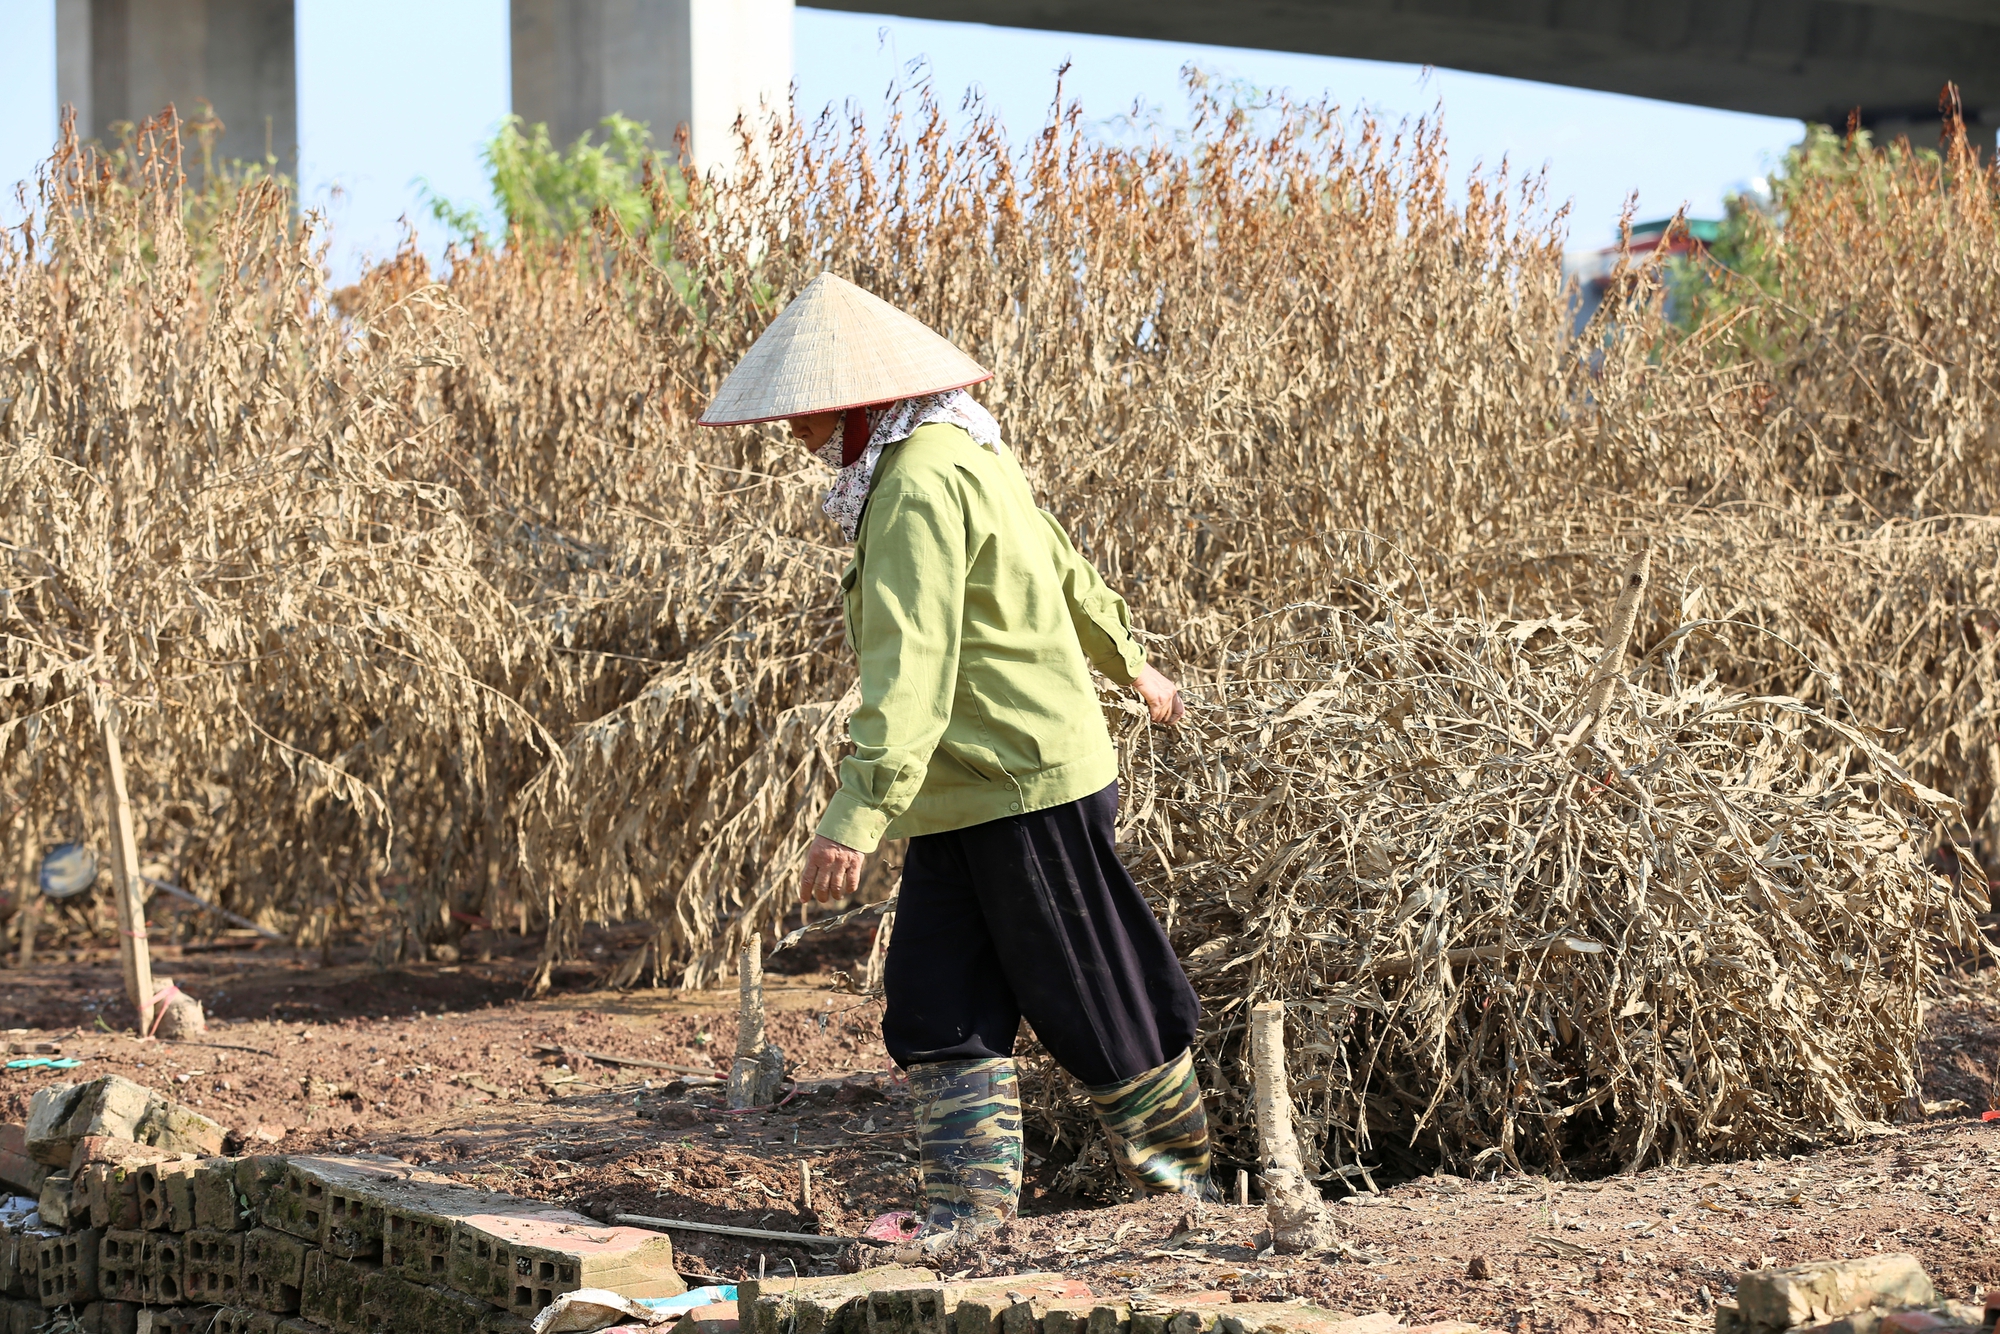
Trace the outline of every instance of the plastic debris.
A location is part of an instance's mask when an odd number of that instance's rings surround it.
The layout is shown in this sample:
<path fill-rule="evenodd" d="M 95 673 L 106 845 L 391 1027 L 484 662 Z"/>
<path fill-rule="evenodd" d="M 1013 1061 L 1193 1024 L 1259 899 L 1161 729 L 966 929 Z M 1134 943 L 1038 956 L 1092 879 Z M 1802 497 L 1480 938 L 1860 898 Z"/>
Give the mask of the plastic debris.
<path fill-rule="evenodd" d="M 863 1231 L 862 1236 L 874 1240 L 893 1242 L 906 1241 L 912 1238 L 921 1230 L 922 1220 L 914 1213 L 907 1211 L 893 1211 L 879 1216 Z"/>
<path fill-rule="evenodd" d="M 533 1334 L 587 1334 L 629 1321 L 642 1326 L 666 1325 L 679 1318 L 680 1312 L 656 1310 L 636 1299 L 628 1298 L 607 1289 L 584 1288 L 559 1295 L 536 1315 L 532 1323 Z"/>

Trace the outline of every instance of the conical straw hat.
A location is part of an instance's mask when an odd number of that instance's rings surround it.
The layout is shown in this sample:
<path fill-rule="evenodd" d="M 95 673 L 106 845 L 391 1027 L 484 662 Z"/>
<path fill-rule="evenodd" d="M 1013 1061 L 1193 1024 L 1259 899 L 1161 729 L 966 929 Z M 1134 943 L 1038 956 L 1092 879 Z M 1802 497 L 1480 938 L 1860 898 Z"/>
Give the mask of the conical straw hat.
<path fill-rule="evenodd" d="M 821 273 L 770 324 L 720 387 L 699 422 L 707 427 L 746 424 L 879 403 L 964 387 L 990 378 L 992 374 L 923 323 L 863 289 L 831 273 Z"/>

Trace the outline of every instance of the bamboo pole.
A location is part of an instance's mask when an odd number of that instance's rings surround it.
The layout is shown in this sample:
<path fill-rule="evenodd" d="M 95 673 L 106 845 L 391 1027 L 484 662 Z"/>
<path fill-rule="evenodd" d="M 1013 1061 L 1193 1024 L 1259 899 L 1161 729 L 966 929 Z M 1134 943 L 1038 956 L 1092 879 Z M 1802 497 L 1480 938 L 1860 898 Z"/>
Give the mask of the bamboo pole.
<path fill-rule="evenodd" d="M 135 1012 L 138 1032 L 145 1036 L 151 1025 L 154 990 L 146 932 L 142 881 L 115 708 L 100 699 L 100 727 L 107 769 L 113 867 L 119 922 L 121 958 L 128 998 Z"/>

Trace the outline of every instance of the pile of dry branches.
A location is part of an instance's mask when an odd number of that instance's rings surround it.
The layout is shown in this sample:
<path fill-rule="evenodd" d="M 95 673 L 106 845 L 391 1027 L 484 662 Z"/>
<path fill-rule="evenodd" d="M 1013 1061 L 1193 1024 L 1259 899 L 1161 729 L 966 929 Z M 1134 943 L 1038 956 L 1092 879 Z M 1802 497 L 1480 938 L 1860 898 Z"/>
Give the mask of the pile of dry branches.
<path fill-rule="evenodd" d="M 1123 848 L 1189 966 L 1206 1011 L 1198 1052 L 1220 1144 L 1237 1161 L 1256 1160 L 1247 1022 L 1251 1005 L 1274 998 L 1289 1003 L 1288 1064 L 1307 1142 L 1323 1148 L 1323 1174 L 1359 1188 L 1373 1171 L 1606 1170 L 1699 1156 L 1755 1155 L 1816 1138 L 1850 1136 L 1900 1111 L 1916 1081 L 1915 1049 L 1940 940 L 1971 944 L 1984 893 L 1934 873 L 1926 855 L 1956 822 L 1952 800 L 1915 782 L 1866 728 L 1788 696 L 1749 696 L 1690 669 L 1688 633 L 1670 634 L 1635 670 L 1621 661 L 1618 621 L 1609 652 L 1577 617 L 1483 623 L 1383 599 L 1369 609 L 1297 605 L 1277 614 L 1269 647 L 1226 656 L 1227 678 L 1203 690 L 1185 729 L 1171 736 L 1129 719 Z M 1046 1061 L 1029 1086 L 1044 1129 L 1082 1149 L 1070 1175 L 1080 1187 L 1111 1185 L 1089 1114 Z"/>

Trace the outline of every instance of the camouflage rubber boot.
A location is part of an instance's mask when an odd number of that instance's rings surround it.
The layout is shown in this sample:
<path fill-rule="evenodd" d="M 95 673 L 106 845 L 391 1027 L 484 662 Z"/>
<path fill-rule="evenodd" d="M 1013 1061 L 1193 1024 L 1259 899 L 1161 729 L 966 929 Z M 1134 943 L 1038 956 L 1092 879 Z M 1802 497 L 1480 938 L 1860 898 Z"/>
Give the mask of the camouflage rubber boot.
<path fill-rule="evenodd" d="M 916 1102 L 920 1163 L 926 1201 L 925 1232 L 996 1226 L 1015 1216 L 1021 1186 L 1023 1151 L 1017 1069 L 1011 1058 L 922 1064 L 908 1070 L 909 1085 Z"/>
<path fill-rule="evenodd" d="M 1209 1180 L 1210 1146 L 1206 1117 L 1190 1052 L 1185 1051 L 1175 1059 L 1122 1083 L 1085 1088 L 1107 1137 L 1113 1161 L 1127 1181 L 1142 1192 L 1153 1194 L 1178 1193 L 1207 1198 L 1214 1196 Z"/>

